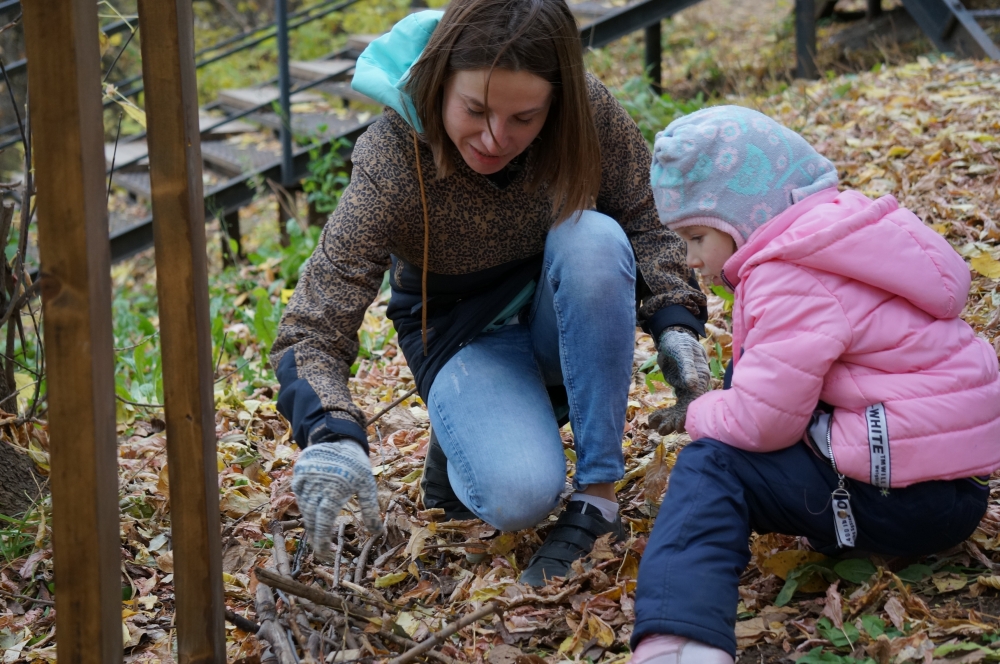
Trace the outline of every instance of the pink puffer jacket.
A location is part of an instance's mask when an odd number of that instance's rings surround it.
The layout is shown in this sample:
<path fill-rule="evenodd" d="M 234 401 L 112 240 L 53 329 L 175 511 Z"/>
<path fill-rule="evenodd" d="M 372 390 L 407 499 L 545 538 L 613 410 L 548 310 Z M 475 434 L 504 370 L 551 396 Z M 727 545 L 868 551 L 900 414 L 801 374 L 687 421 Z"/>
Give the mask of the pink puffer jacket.
<path fill-rule="evenodd" d="M 995 350 L 958 317 L 965 304 L 970 283 L 969 267 L 947 242 L 889 195 L 874 201 L 856 192 L 828 189 L 808 197 L 758 229 L 725 264 L 724 275 L 735 288 L 733 347 L 736 358 L 731 390 L 707 392 L 690 405 L 685 424 L 692 438 L 711 437 L 742 449 L 763 452 L 786 448 L 801 440 L 819 401 L 835 407 L 828 436 L 837 470 L 850 478 L 881 486 L 902 487 L 920 481 L 988 474 L 1000 466 L 1000 378 Z"/>

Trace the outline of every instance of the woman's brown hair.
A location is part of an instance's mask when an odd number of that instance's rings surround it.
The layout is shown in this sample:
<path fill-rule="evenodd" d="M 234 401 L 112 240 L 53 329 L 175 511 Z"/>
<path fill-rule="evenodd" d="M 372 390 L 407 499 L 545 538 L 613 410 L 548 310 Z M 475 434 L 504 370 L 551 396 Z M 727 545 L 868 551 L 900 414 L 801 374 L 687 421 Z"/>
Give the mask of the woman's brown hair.
<path fill-rule="evenodd" d="M 532 73 L 553 84 L 553 96 L 546 121 L 538 137 L 533 175 L 528 185 L 532 190 L 544 186 L 552 198 L 555 220 L 560 222 L 576 211 L 593 207 L 600 184 L 600 147 L 588 97 L 580 40 L 576 24 L 565 0 L 452 0 L 421 56 L 411 69 L 406 86 L 424 130 L 424 137 L 432 149 L 439 179 L 454 172 L 456 154 L 444 129 L 442 108 L 445 84 L 455 71 L 504 69 Z M 488 105 L 489 78 L 484 102 Z"/>

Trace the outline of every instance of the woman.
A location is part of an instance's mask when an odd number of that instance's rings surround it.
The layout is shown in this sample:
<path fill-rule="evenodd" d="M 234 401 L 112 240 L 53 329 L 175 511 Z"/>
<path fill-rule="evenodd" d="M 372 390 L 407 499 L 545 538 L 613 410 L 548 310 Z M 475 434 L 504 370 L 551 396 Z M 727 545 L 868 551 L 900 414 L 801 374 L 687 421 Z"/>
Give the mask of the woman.
<path fill-rule="evenodd" d="M 270 358 L 282 385 L 278 403 L 303 451 L 294 468 L 293 487 L 315 550 L 325 557 L 339 510 L 357 492 L 366 526 L 377 532 L 380 522 L 362 412 L 352 403 L 346 380 L 357 352 L 357 331 L 389 268 L 392 297 L 387 311 L 429 414 L 433 432 L 423 483 L 425 507 L 443 507 L 450 517 L 476 516 L 504 531 L 534 526 L 556 507 L 567 476 L 558 422 L 568 414 L 573 427 L 577 460 L 573 497 L 520 578 L 533 585 L 562 574 L 605 533 L 623 536 L 613 484 L 624 475 L 621 441 L 631 374 L 636 318 L 659 340 L 661 366 L 677 392 L 678 405 L 655 414 L 664 430 L 680 425 L 687 403 L 708 387 L 707 361 L 696 335 L 703 332 L 705 299 L 691 279 L 679 238 L 658 224 L 648 179 L 650 152 L 635 124 L 602 84 L 584 73 L 578 30 L 564 0 L 453 0 L 446 13 L 427 11 L 409 16 L 372 44 L 358 61 L 353 87 L 387 106 L 384 115 L 356 142 L 352 179 L 290 301 Z"/>

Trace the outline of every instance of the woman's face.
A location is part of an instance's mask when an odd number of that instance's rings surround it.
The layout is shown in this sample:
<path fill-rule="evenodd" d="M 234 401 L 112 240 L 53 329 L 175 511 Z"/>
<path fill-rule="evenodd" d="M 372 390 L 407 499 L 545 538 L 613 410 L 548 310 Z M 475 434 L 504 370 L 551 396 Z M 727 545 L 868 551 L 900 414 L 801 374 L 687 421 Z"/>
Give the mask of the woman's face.
<path fill-rule="evenodd" d="M 526 149 L 539 134 L 545 122 L 551 102 L 552 85 L 539 76 L 525 71 L 514 72 L 506 69 L 494 69 L 490 77 L 487 69 L 458 71 L 445 83 L 443 103 L 443 122 L 446 133 L 458 149 L 468 166 L 477 173 L 488 175 L 500 171 L 514 158 Z M 485 89 L 489 75 L 489 126 L 487 120 Z"/>

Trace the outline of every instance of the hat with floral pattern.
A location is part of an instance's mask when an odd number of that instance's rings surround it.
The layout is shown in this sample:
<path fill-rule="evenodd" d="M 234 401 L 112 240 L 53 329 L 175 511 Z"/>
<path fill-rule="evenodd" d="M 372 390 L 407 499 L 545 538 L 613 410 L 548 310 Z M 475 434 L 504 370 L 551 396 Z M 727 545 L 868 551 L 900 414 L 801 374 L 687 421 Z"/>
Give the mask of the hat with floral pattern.
<path fill-rule="evenodd" d="M 717 106 L 698 111 L 678 119 L 656 135 L 651 171 L 651 184 L 660 221 L 672 230 L 691 225 L 709 226 L 730 234 L 740 248 L 755 230 L 791 206 L 810 195 L 838 184 L 837 168 L 798 134 L 759 112 L 738 106 Z"/>

